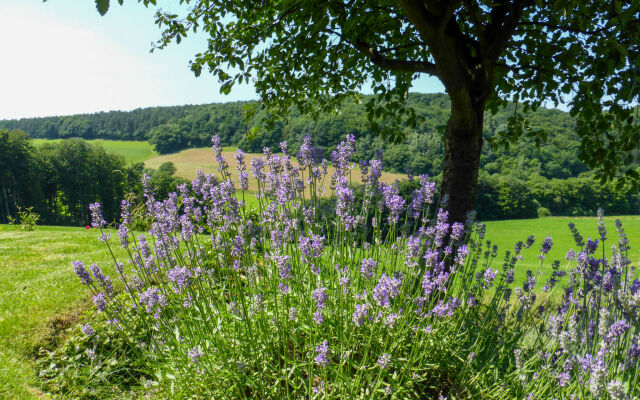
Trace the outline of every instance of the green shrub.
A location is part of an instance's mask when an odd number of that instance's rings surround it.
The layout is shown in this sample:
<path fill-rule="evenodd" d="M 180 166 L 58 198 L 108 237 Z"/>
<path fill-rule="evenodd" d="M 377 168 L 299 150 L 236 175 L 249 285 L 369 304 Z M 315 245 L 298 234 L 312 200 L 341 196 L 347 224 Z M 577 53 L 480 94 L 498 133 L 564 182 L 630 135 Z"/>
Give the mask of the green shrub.
<path fill-rule="evenodd" d="M 33 211 L 33 207 L 21 208 L 23 207 L 18 206 L 18 216 L 17 220 L 10 216 L 8 216 L 9 224 L 18 225 L 18 229 L 22 231 L 31 231 L 35 230 L 36 223 L 41 216 Z"/>
<path fill-rule="evenodd" d="M 550 210 L 544 207 L 538 207 L 537 212 L 538 218 L 543 218 L 552 216 Z"/>

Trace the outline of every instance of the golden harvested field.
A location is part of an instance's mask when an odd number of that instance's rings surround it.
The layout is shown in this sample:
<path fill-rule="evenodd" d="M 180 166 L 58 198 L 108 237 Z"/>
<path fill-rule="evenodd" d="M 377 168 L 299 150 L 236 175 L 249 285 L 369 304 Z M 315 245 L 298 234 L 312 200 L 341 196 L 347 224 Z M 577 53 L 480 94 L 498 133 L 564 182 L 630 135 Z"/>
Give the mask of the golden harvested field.
<path fill-rule="evenodd" d="M 201 170 L 205 173 L 209 173 L 218 174 L 217 165 L 211 148 L 199 148 L 197 149 L 188 149 L 178 153 L 159 156 L 151 158 L 145 161 L 145 166 L 156 169 L 162 164 L 169 161 L 174 163 L 177 169 L 176 175 L 191 180 L 195 178 L 197 170 Z M 253 177 L 251 171 L 251 159 L 264 156 L 261 154 L 252 154 L 246 153 L 246 163 L 249 174 L 249 191 L 258 191 L 257 182 Z M 232 176 L 237 181 L 238 174 L 236 169 L 237 163 L 234 157 L 235 151 L 225 150 L 222 154 L 229 164 Z M 382 174 L 381 181 L 388 184 L 392 183 L 396 180 L 401 180 L 407 176 L 403 174 L 384 172 Z M 324 183 L 325 193 L 331 195 L 330 184 L 330 179 L 335 170 L 332 166 L 329 166 L 327 175 Z M 360 170 L 357 166 L 351 171 L 352 182 L 360 182 Z M 292 162 L 296 163 L 295 158 Z"/>

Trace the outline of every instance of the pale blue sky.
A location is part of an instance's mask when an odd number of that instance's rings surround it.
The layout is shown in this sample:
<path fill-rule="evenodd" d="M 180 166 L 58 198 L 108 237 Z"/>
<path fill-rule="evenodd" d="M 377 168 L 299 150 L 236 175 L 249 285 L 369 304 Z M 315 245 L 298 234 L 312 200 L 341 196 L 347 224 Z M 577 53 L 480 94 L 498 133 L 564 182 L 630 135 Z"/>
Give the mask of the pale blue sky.
<path fill-rule="evenodd" d="M 150 53 L 151 43 L 161 35 L 153 20 L 155 8 L 146 8 L 135 0 L 126 0 L 123 7 L 113 0 L 110 11 L 103 17 L 97 13 L 93 0 L 49 0 L 43 4 L 41 0 L 0 0 L 0 106 L 0 119 L 61 115 L 114 110 L 130 110 L 135 108 L 162 105 L 196 104 L 255 99 L 257 94 L 249 84 L 237 87 L 227 96 L 220 94 L 217 80 L 205 72 L 197 79 L 190 70 L 188 64 L 193 55 L 205 49 L 206 38 L 201 35 L 189 37 L 179 45 L 173 45 L 166 49 Z M 424 77 L 415 82 L 414 92 L 443 92 L 443 87 L 436 78 Z M 177 1 L 159 0 L 158 5 L 167 10 L 179 10 Z"/>

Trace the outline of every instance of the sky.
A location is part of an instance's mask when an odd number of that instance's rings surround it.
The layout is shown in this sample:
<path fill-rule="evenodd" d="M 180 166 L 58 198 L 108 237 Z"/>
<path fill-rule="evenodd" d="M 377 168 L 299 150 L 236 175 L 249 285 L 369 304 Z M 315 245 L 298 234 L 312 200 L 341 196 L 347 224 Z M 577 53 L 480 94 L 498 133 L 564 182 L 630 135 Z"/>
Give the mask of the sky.
<path fill-rule="evenodd" d="M 154 22 L 155 8 L 146 8 L 135 0 L 125 0 L 123 7 L 113 0 L 109 12 L 103 17 L 97 13 L 94 0 L 5 0 L 0 0 L 0 92 L 0 119 L 10 119 L 74 114 L 116 110 L 130 110 L 143 107 L 221 102 L 258 99 L 252 85 L 235 86 L 229 95 L 220 94 L 218 80 L 204 71 L 197 79 L 189 68 L 189 61 L 197 53 L 206 49 L 206 36 L 192 34 L 177 45 L 150 53 L 151 44 L 159 38 L 161 32 Z M 415 81 L 413 91 L 426 93 L 443 92 L 443 87 L 436 78 L 426 76 Z M 179 12 L 178 1 L 159 0 L 158 5 L 164 9 Z"/>

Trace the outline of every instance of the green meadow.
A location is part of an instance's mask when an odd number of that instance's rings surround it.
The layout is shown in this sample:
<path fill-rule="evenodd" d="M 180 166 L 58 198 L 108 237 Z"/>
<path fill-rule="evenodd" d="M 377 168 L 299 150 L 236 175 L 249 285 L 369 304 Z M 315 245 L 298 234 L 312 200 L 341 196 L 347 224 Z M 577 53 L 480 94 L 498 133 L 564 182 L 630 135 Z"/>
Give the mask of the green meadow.
<path fill-rule="evenodd" d="M 579 250 L 568 227 L 569 222 L 574 222 L 585 241 L 590 237 L 594 239 L 598 238 L 597 227 L 597 218 L 593 217 L 546 217 L 548 218 L 496 221 L 486 222 L 487 228 L 486 238 L 499 246 L 497 265 L 501 265 L 505 250 L 513 250 L 516 241 L 525 241 L 529 235 L 534 235 L 536 240 L 531 248 L 523 250 L 522 254 L 524 259 L 520 261 L 516 270 L 516 280 L 524 278 L 527 270 L 536 271 L 541 261 L 537 258 L 541 243 L 549 234 L 553 239 L 553 246 L 546 257 L 543 271 L 548 269 L 554 260 L 560 260 L 562 268 L 567 264 L 565 257 L 569 249 Z M 631 249 L 628 256 L 634 264 L 638 265 L 640 261 L 640 216 L 609 216 L 604 218 L 607 231 L 607 254 L 610 254 L 610 247 L 618 242 L 618 236 L 614 221 L 618 218 L 623 222 L 623 228 L 631 243 Z"/>
<path fill-rule="evenodd" d="M 146 141 L 119 141 L 113 140 L 91 139 L 93 140 L 85 140 L 92 144 L 102 146 L 107 152 L 111 152 L 123 156 L 128 162 L 132 163 L 143 162 L 153 157 L 158 156 L 158 153 L 153 150 L 153 146 Z M 51 142 L 60 141 L 61 139 L 50 140 L 46 139 L 32 139 L 32 141 L 35 145 L 39 145 Z"/>
<path fill-rule="evenodd" d="M 40 398 L 34 360 L 38 347 L 52 348 L 63 339 L 61 332 L 68 327 L 82 320 L 82 312 L 91 306 L 89 293 L 79 282 L 73 271 L 72 261 L 81 260 L 88 265 L 95 261 L 108 272 L 116 283 L 110 256 L 104 244 L 97 240 L 97 230 L 68 227 L 38 226 L 34 232 L 22 232 L 9 225 L 0 225 L 0 383 L 0 398 L 15 399 Z M 532 247 L 523 251 L 524 258 L 518 266 L 516 280 L 522 280 L 527 269 L 536 270 L 539 264 L 537 257 L 542 240 L 548 235 L 552 235 L 554 244 L 545 261 L 543 272 L 547 270 L 553 260 L 560 259 L 565 266 L 564 256 L 570 248 L 577 249 L 567 226 L 570 221 L 574 222 L 585 239 L 597 237 L 597 219 L 592 217 L 550 217 L 541 219 L 497 221 L 487 222 L 487 233 L 486 238 L 499 246 L 499 254 L 492 267 L 500 267 L 505 250 L 511 250 L 518 240 L 524 241 L 530 235 L 535 235 L 536 241 Z M 631 242 L 630 258 L 636 266 L 640 260 L 640 243 L 633 239 L 640 238 L 640 216 L 622 216 L 623 226 Z M 617 241 L 614 216 L 605 218 L 611 245 Z"/>
<path fill-rule="evenodd" d="M 96 231 L 82 228 L 38 226 L 34 232 L 18 232 L 14 226 L 0 225 L 0 399 L 27 399 L 41 397 L 38 390 L 34 360 L 38 347 L 52 347 L 56 345 L 63 330 L 78 322 L 83 311 L 90 307 L 90 296 L 75 275 L 71 262 L 79 259 L 90 263 L 94 261 L 105 268 L 116 281 L 109 253 L 104 244 L 98 241 Z"/>

